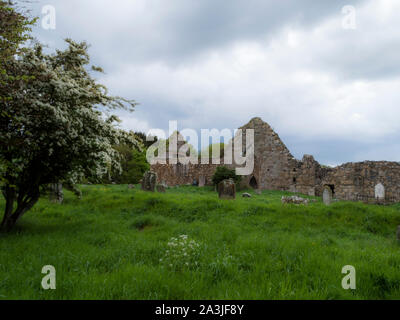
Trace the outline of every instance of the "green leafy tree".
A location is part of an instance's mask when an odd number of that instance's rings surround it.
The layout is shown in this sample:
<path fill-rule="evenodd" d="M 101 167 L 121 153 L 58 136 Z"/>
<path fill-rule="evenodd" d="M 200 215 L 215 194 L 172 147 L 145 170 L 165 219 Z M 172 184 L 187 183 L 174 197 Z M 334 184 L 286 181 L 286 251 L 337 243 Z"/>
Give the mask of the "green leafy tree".
<path fill-rule="evenodd" d="M 31 30 L 31 26 L 35 23 L 37 19 L 31 19 L 16 9 L 13 2 L 0 0 L 0 82 L 3 86 L 9 83 L 20 80 L 21 79 L 16 78 L 9 68 L 9 61 L 16 58 L 14 57 L 25 50 L 22 45 L 29 39 L 32 39 L 29 33 Z M 0 96 L 0 100 L 6 100 L 12 97 L 6 93 Z M 4 117 L 4 110 L 0 110 L 3 114 Z"/>
<path fill-rule="evenodd" d="M 137 146 L 135 137 L 117 128 L 118 117 L 111 114 L 115 109 L 122 108 L 133 111 L 136 102 L 117 97 L 109 96 L 106 87 L 98 83 L 92 76 L 89 67 L 90 59 L 87 52 L 88 46 L 85 42 L 79 43 L 67 39 L 68 48 L 63 51 L 57 50 L 55 54 L 44 54 L 40 43 L 23 51 L 18 58 L 10 59 L 7 67 L 15 77 L 12 83 L 0 83 L 0 96 L 10 95 L 11 99 L 0 101 L 0 175 L 2 182 L 2 192 L 6 201 L 4 216 L 0 228 L 3 232 L 11 230 L 16 223 L 39 199 L 41 186 L 67 180 L 79 181 L 81 177 L 99 177 L 116 168 L 120 170 L 120 154 L 112 146 L 122 143 Z M 101 71 L 101 68 L 92 68 L 92 70 Z"/>
<path fill-rule="evenodd" d="M 134 134 L 136 135 L 138 139 L 140 139 L 143 145 L 146 149 L 148 148 L 156 142 L 158 141 L 158 138 L 155 136 L 149 136 L 153 139 L 149 139 L 152 141 L 147 141 L 147 135 L 145 133 L 141 132 L 135 132 Z"/>
<path fill-rule="evenodd" d="M 218 166 L 212 178 L 212 181 L 214 185 L 217 185 L 222 181 L 226 179 L 233 179 L 236 184 L 239 184 L 241 180 L 241 176 L 236 175 L 235 170 L 229 169 L 228 167 L 224 166 Z"/>
<path fill-rule="evenodd" d="M 128 145 L 119 145 L 114 148 L 121 154 L 121 171 L 114 171 L 111 177 L 111 180 L 119 184 L 134 184 L 138 183 L 142 178 L 144 173 L 150 169 L 150 166 L 146 158 L 146 151 L 134 149 Z"/>

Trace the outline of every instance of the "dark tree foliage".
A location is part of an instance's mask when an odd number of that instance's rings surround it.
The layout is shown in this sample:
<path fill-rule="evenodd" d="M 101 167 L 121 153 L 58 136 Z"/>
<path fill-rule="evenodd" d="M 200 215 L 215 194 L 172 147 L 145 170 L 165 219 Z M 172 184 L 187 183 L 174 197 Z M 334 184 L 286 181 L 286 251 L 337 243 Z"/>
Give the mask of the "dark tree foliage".
<path fill-rule="evenodd" d="M 109 180 L 118 184 L 137 184 L 142 178 L 144 173 L 150 169 L 150 166 L 146 159 L 146 149 L 142 150 L 133 149 L 130 145 L 119 145 L 114 148 L 120 153 L 121 157 L 121 171 L 114 171 L 111 175 Z"/>
<path fill-rule="evenodd" d="M 21 45 L 31 38 L 29 32 L 31 31 L 31 27 L 36 21 L 36 19 L 31 19 L 21 12 L 17 10 L 13 2 L 0 0 L 0 84 L 4 87 L 13 85 L 17 82 L 27 79 L 27 75 L 15 75 L 12 71 L 10 61 L 14 59 L 16 55 L 20 54 L 26 49 Z M 0 95 L 0 101 L 6 101 L 12 99 L 12 95 L 7 92 L 2 92 Z M 0 111 L 3 117 L 7 116 L 4 109 Z"/>
<path fill-rule="evenodd" d="M 240 183 L 241 179 L 241 176 L 236 175 L 235 170 L 230 169 L 225 166 L 218 166 L 212 178 L 212 181 L 214 185 L 219 185 L 217 184 L 226 179 L 233 179 L 236 184 Z"/>
<path fill-rule="evenodd" d="M 147 141 L 147 135 L 145 133 L 141 132 L 134 132 L 135 136 L 141 141 L 144 147 L 145 148 L 147 149 L 156 142 L 158 141 L 158 139 L 157 137 L 149 136 L 151 137 L 150 141 Z"/>

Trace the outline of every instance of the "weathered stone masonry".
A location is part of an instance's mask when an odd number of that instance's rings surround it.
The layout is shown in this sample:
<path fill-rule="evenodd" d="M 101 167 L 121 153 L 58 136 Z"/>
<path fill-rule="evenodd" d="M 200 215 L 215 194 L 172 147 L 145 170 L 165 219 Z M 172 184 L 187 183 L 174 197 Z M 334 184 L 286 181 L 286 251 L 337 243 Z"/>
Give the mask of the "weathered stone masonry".
<path fill-rule="evenodd" d="M 321 184 L 333 186 L 333 192 L 338 199 L 351 200 L 369 200 L 375 198 L 375 187 L 379 184 L 383 184 L 386 199 L 392 202 L 396 202 L 400 201 L 400 163 L 396 162 L 378 161 L 366 161 L 355 163 L 347 163 L 330 170 L 329 169 Z"/>
<path fill-rule="evenodd" d="M 374 199 L 376 195 L 376 186 L 381 183 L 384 187 L 385 199 L 392 202 L 400 200 L 400 162 L 370 161 L 355 163 L 347 163 L 334 168 L 323 167 L 310 155 L 305 155 L 301 161 L 293 157 L 289 150 L 270 126 L 259 118 L 253 118 L 249 123 L 240 128 L 244 130 L 249 129 L 254 129 L 254 151 L 255 157 L 253 174 L 243 177 L 242 181 L 243 185 L 258 189 L 282 190 L 312 195 L 321 196 L 325 186 L 329 186 L 336 198 L 344 200 L 367 200 Z M 178 185 L 191 184 L 195 181 L 201 185 L 211 185 L 211 180 L 217 166 L 224 164 L 221 158 L 221 164 L 191 164 L 185 165 L 181 164 L 153 165 L 152 170 L 156 172 L 160 181 L 170 185 Z M 241 145 L 245 148 L 245 134 Z M 235 165 L 228 165 L 234 168 Z"/>

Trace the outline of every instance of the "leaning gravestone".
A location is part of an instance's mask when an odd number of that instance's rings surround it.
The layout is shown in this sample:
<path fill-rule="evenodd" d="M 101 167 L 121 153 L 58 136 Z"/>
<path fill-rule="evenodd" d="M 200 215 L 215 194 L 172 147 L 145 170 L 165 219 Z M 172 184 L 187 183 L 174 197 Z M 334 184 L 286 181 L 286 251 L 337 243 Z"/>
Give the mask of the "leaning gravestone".
<path fill-rule="evenodd" d="M 384 186 L 380 183 L 375 186 L 375 198 L 378 200 L 384 200 L 385 198 L 385 190 Z"/>
<path fill-rule="evenodd" d="M 323 199 L 323 203 L 326 205 L 330 205 L 332 201 L 332 192 L 330 188 L 329 187 L 325 187 L 323 191 L 322 197 Z"/>
<path fill-rule="evenodd" d="M 154 192 L 156 188 L 157 182 L 157 175 L 156 173 L 151 171 L 148 171 L 144 174 L 141 185 L 142 190 Z"/>
<path fill-rule="evenodd" d="M 218 185 L 217 189 L 219 196 L 220 199 L 235 199 L 236 195 L 236 189 L 235 182 L 232 180 L 234 179 L 228 179 L 221 181 Z"/>

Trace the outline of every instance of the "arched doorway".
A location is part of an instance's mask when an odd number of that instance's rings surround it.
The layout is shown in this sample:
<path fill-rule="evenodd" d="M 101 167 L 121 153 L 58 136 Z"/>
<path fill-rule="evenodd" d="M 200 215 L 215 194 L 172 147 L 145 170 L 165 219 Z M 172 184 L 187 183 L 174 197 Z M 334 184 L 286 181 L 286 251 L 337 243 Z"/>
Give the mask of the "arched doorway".
<path fill-rule="evenodd" d="M 250 180 L 249 184 L 251 188 L 252 187 L 254 189 L 258 189 L 258 184 L 256 178 L 253 176 Z"/>
<path fill-rule="evenodd" d="M 328 184 L 324 186 L 327 187 L 331 189 L 332 195 L 335 195 L 335 186 L 332 184 Z"/>

